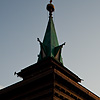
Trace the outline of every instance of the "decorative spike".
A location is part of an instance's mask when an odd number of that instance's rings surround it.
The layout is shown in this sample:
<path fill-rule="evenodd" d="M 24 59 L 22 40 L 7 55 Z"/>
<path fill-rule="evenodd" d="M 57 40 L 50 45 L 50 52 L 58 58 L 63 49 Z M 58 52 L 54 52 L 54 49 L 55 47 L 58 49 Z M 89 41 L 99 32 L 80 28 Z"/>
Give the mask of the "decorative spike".
<path fill-rule="evenodd" d="M 40 39 L 38 38 L 37 37 L 37 41 L 41 43 Z"/>

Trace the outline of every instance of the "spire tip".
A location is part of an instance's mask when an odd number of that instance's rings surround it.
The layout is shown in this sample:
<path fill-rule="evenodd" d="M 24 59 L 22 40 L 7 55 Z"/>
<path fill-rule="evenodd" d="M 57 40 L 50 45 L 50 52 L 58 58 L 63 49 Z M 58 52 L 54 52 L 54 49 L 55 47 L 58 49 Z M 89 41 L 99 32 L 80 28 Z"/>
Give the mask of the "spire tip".
<path fill-rule="evenodd" d="M 47 9 L 49 12 L 50 17 L 52 17 L 52 12 L 54 12 L 55 8 L 53 4 L 52 5 L 52 0 L 50 0 L 50 4 L 47 5 Z"/>
<path fill-rule="evenodd" d="M 50 0 L 50 5 L 52 2 L 52 0 Z"/>

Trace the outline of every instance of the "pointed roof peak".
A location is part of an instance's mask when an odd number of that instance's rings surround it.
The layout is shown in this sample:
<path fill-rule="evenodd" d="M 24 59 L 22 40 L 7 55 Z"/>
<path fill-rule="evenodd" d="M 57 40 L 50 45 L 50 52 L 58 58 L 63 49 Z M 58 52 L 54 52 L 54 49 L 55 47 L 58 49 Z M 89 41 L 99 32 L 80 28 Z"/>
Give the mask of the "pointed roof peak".
<path fill-rule="evenodd" d="M 38 57 L 38 61 L 40 61 L 45 58 L 50 57 L 52 57 L 58 61 L 63 64 L 61 55 L 61 51 L 64 44 L 65 46 L 65 43 L 64 43 L 61 45 L 59 45 L 58 40 L 56 33 L 56 32 L 53 20 L 52 13 L 54 10 L 54 6 L 51 4 L 52 0 L 49 2 L 51 3 L 47 5 L 47 9 L 49 12 L 49 16 L 50 14 L 48 24 L 46 30 L 44 38 L 42 43 L 38 38 L 38 40 L 40 44 L 40 53 Z"/>
<path fill-rule="evenodd" d="M 54 24 L 53 19 L 52 17 L 49 17 L 49 19 L 45 34 L 43 41 L 42 43 L 38 38 L 38 40 L 40 43 L 40 50 L 41 48 L 39 56 L 37 57 L 39 57 L 38 60 L 39 61 L 43 59 L 48 57 L 52 57 L 56 59 L 58 61 L 63 64 L 62 58 L 61 55 L 61 50 L 63 46 L 64 44 L 65 46 L 65 43 L 61 45 L 59 45 L 58 40 L 56 33 Z"/>

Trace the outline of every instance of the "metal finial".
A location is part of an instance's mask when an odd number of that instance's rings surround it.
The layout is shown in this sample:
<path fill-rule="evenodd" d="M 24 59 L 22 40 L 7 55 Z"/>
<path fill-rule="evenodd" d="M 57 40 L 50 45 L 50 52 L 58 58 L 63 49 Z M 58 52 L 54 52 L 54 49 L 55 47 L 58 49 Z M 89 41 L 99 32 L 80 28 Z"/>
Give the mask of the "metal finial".
<path fill-rule="evenodd" d="M 50 5 L 52 2 L 52 0 L 50 0 Z"/>
<path fill-rule="evenodd" d="M 52 0 L 50 0 L 50 4 L 47 5 L 47 10 L 49 11 L 49 15 L 51 16 L 48 17 L 52 17 L 52 12 L 54 12 L 55 8 L 53 4 L 52 5 Z"/>

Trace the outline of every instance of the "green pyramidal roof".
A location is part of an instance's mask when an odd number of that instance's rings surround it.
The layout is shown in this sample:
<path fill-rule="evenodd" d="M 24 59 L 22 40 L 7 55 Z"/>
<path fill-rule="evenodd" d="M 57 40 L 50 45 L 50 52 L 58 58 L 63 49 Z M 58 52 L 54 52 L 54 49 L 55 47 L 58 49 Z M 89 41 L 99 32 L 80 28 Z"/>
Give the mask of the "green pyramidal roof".
<path fill-rule="evenodd" d="M 43 59 L 48 57 L 52 57 L 62 63 L 64 63 L 62 61 L 61 52 L 62 46 L 65 44 L 59 45 L 56 33 L 53 21 L 53 18 L 51 17 L 49 17 L 49 19 L 46 31 L 43 41 L 43 44 L 38 38 L 38 40 L 40 43 L 40 49 L 41 47 L 40 53 L 38 57 L 39 57 L 38 60 L 39 61 Z"/>
<path fill-rule="evenodd" d="M 49 48 L 47 48 L 48 54 L 48 56 L 53 56 L 53 52 L 52 52 L 55 47 L 59 46 L 58 41 L 56 34 L 56 33 L 53 21 L 52 16 L 49 20 L 48 24 L 44 38 L 43 43 L 43 44 Z"/>

